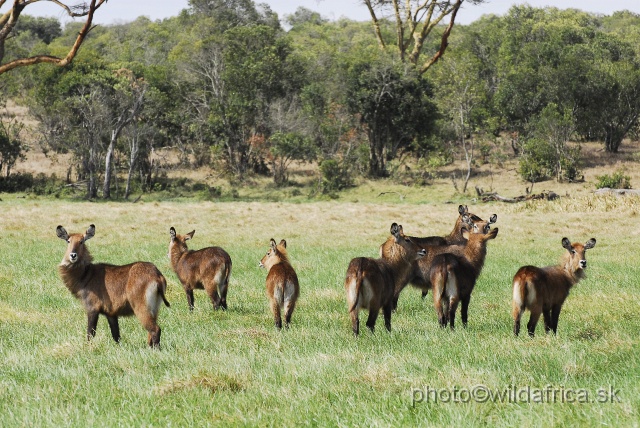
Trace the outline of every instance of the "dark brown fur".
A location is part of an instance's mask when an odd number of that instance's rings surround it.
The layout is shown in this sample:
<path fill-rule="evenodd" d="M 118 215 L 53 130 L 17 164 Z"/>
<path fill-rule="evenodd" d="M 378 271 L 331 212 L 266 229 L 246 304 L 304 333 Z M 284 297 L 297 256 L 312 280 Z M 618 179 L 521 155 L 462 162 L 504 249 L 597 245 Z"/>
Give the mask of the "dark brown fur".
<path fill-rule="evenodd" d="M 169 303 L 165 298 L 166 280 L 154 264 L 147 262 L 137 262 L 122 266 L 111 265 L 103 263 L 93 264 L 93 259 L 85 243 L 95 235 L 95 226 L 91 225 L 85 234 L 68 234 L 62 226 L 57 226 L 56 235 L 68 243 L 65 255 L 59 267 L 59 273 L 65 285 L 74 296 L 81 300 L 88 316 L 87 335 L 88 340 L 95 336 L 99 314 L 103 314 L 107 318 L 113 339 L 119 343 L 120 337 L 118 317 L 135 315 L 148 333 L 148 345 L 154 347 L 159 347 L 161 330 L 157 323 L 159 308 L 162 302 L 169 308 Z"/>
<path fill-rule="evenodd" d="M 559 265 L 540 268 L 533 266 L 523 266 L 516 273 L 513 280 L 513 309 L 512 314 L 514 321 L 514 334 L 518 336 L 520 329 L 520 321 L 525 309 L 529 309 L 531 313 L 527 327 L 529 336 L 533 337 L 537 323 L 541 314 L 543 315 L 546 334 L 551 330 L 556 334 L 559 316 L 562 306 L 569 294 L 571 288 L 583 278 L 586 267 L 586 250 L 595 247 L 596 241 L 593 237 L 584 244 L 570 242 L 566 237 L 562 239 L 562 245 L 566 250 Z"/>
<path fill-rule="evenodd" d="M 215 310 L 220 308 L 227 309 L 227 295 L 229 279 L 232 267 L 232 262 L 228 253 L 220 247 L 208 247 L 197 250 L 189 250 L 186 241 L 193 238 L 195 230 L 185 235 L 178 235 L 172 226 L 170 232 L 169 255 L 172 268 L 177 275 L 185 291 L 190 312 L 194 309 L 194 289 L 204 289 L 209 296 Z"/>
<path fill-rule="evenodd" d="M 486 249 L 487 241 L 496 237 L 499 229 L 495 228 L 482 233 L 465 234 L 467 241 L 461 254 L 443 253 L 434 257 L 430 268 L 430 281 L 432 285 L 434 304 L 440 325 L 445 328 L 448 322 L 452 330 L 454 328 L 456 311 L 459 302 L 461 302 L 461 317 L 464 327 L 467 327 L 468 310 L 471 294 L 483 267 L 486 256 Z"/>
<path fill-rule="evenodd" d="M 467 206 L 459 205 L 458 209 L 459 215 L 457 218 L 452 231 L 448 235 L 443 237 L 439 236 L 419 237 L 410 237 L 410 239 L 420 246 L 424 248 L 428 246 L 455 245 L 463 245 L 467 241 L 463 236 L 462 230 L 469 220 L 475 223 L 485 222 L 481 218 L 476 215 L 469 212 Z"/>
<path fill-rule="evenodd" d="M 266 281 L 266 292 L 273 315 L 275 325 L 278 329 L 282 328 L 281 310 L 284 310 L 285 320 L 285 325 L 288 329 L 299 294 L 299 284 L 297 275 L 290 263 L 286 248 L 287 244 L 283 238 L 277 246 L 275 240 L 271 239 L 270 243 L 270 247 L 266 254 L 260 261 L 259 266 L 268 269 Z"/>
<path fill-rule="evenodd" d="M 424 297 L 431 288 L 430 271 L 433 260 L 438 254 L 451 253 L 460 256 L 464 254 L 464 244 L 466 241 L 463 236 L 461 242 L 444 245 L 426 245 L 422 246 L 426 251 L 426 256 L 420 259 L 415 265 L 409 279 L 408 283 L 422 290 Z M 459 228 L 462 237 L 462 229 L 468 230 L 470 234 L 488 233 L 491 229 L 491 225 L 497 221 L 497 215 L 493 214 L 487 222 L 477 216 L 466 213 L 461 215 L 462 223 Z M 400 293 L 405 288 L 407 283 L 395 288 L 393 300 L 394 300 L 394 308 L 396 308 Z M 380 251 L 385 251 L 384 243 Z M 465 208 L 461 206 L 460 209 Z"/>
<path fill-rule="evenodd" d="M 382 307 L 386 330 L 391 331 L 391 314 L 393 306 L 393 293 L 395 288 L 403 287 L 409 279 L 416 260 L 424 256 L 425 252 L 407 236 L 403 234 L 402 226 L 393 223 L 391 227 L 391 236 L 383 245 L 385 249 L 380 259 L 361 257 L 352 259 L 348 267 L 345 282 L 348 308 L 350 313 L 353 333 L 357 336 L 359 332 L 359 322 L 358 313 L 361 308 L 368 309 L 369 314 L 366 326 L 374 332 L 375 322 Z"/>

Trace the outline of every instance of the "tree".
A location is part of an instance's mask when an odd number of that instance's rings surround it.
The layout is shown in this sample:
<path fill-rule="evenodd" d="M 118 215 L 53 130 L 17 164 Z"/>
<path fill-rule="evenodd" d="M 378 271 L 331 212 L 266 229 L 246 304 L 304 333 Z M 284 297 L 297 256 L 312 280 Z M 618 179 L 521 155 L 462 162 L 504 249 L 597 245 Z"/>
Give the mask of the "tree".
<path fill-rule="evenodd" d="M 95 11 L 107 0 L 91 0 L 89 4 L 85 2 L 76 5 L 72 5 L 58 1 L 54 1 L 71 17 L 85 17 L 85 22 L 68 53 L 63 57 L 58 57 L 47 54 L 39 54 L 32 56 L 12 59 L 8 62 L 4 63 L 5 55 L 5 46 L 6 42 L 11 36 L 20 19 L 22 13 L 27 7 L 44 0 L 14 0 L 12 7 L 3 14 L 0 18 L 0 74 L 4 73 L 19 67 L 29 66 L 41 63 L 49 63 L 61 66 L 65 66 L 71 63 L 92 27 L 92 22 Z M 5 0 L 0 0 L 1 6 Z"/>
<path fill-rule="evenodd" d="M 407 148 L 414 139 L 428 135 L 432 130 L 436 115 L 435 107 L 429 98 L 432 93 L 429 83 L 410 68 L 384 59 L 373 62 L 362 62 L 354 66 L 351 71 L 347 96 L 351 112 L 359 117 L 369 143 L 369 175 L 373 177 L 383 177 L 387 175 L 386 161 L 395 157 L 400 149 Z"/>
<path fill-rule="evenodd" d="M 382 49 L 386 49 L 387 43 L 382 31 L 380 18 L 391 15 L 395 25 L 395 45 L 398 51 L 401 61 L 408 61 L 417 67 L 421 75 L 443 56 L 448 46 L 448 40 L 454 25 L 457 13 L 465 0 L 400 0 L 362 0 L 369 11 L 377 40 Z M 448 15 L 449 21 L 443 31 L 438 50 L 419 65 L 420 58 L 424 50 L 425 43 L 434 30 Z M 485 0 L 467 0 L 473 4 L 481 4 Z"/>
<path fill-rule="evenodd" d="M 136 78 L 132 71 L 127 69 L 120 69 L 115 72 L 120 81 L 114 87 L 114 92 L 111 98 L 110 115 L 110 134 L 109 143 L 105 158 L 105 173 L 103 189 L 103 198 L 108 200 L 111 196 L 111 182 L 113 166 L 113 159 L 117 141 L 123 129 L 138 118 L 144 106 L 147 85 L 143 78 Z M 131 158 L 133 164 L 136 160 L 138 148 L 136 139 L 131 149 Z M 131 175 L 131 169 L 129 175 Z"/>
<path fill-rule="evenodd" d="M 24 126 L 22 123 L 14 119 L 9 121 L 0 120 L 0 175 L 4 169 L 4 176 L 9 177 L 11 170 L 18 160 L 25 158 L 24 152 L 28 149 L 19 136 Z"/>
<path fill-rule="evenodd" d="M 462 192 L 466 193 L 474 162 L 475 134 L 480 130 L 482 115 L 477 112 L 482 101 L 485 97 L 483 83 L 480 77 L 480 62 L 467 52 L 463 51 L 449 56 L 438 63 L 433 73 L 438 87 L 438 103 L 442 114 L 455 132 L 459 145 L 464 153 L 466 164 L 466 172 Z"/>
<path fill-rule="evenodd" d="M 567 145 L 575 129 L 572 112 L 566 109 L 562 111 L 557 105 L 550 103 L 531 122 L 528 127 L 522 155 L 519 166 L 519 173 L 526 180 L 533 183 L 554 175 L 557 181 L 564 179 L 575 180 L 579 172 L 578 166 L 580 146 L 572 148 Z"/>

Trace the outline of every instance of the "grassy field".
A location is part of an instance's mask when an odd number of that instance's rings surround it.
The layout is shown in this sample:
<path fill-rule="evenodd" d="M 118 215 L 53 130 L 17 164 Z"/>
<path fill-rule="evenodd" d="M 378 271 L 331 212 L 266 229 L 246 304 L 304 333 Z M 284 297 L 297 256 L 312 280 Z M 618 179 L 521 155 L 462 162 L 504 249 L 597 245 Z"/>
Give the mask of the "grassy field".
<path fill-rule="evenodd" d="M 471 211 L 483 217 L 498 213 L 499 236 L 489 244 L 487 261 L 471 300 L 468 329 L 440 330 L 430 297 L 423 301 L 416 289 L 406 288 L 392 319 L 392 334 L 385 332 L 381 317 L 375 335 L 365 330 L 357 340 L 351 334 L 343 283 L 348 260 L 356 256 L 377 256 L 377 246 L 386 239 L 391 222 L 400 222 L 409 235 L 447 234 L 455 221 L 457 204 L 330 202 L 303 203 L 183 202 L 93 203 L 24 198 L 0 194 L 0 425 L 5 426 L 363 426 L 552 426 L 637 426 L 640 419 L 640 266 L 640 199 L 588 196 L 525 204 L 470 204 Z M 88 243 L 95 260 L 121 264 L 136 260 L 153 261 L 167 277 L 170 307 L 161 310 L 162 349 L 147 349 L 146 334 L 135 318 L 121 319 L 122 343 L 113 343 L 105 318 L 100 319 L 96 338 L 88 344 L 85 339 L 86 319 L 83 308 L 64 287 L 56 271 L 66 246 L 54 233 L 60 223 L 70 232 L 82 232 L 94 222 L 97 235 Z M 559 242 L 564 235 L 577 242 L 595 237 L 598 245 L 588 252 L 588 277 L 575 287 L 561 313 L 557 337 L 545 336 L 540 322 L 536 338 L 513 337 L 510 312 L 512 276 L 521 264 L 554 265 L 564 250 Z M 181 233 L 196 229 L 191 249 L 221 244 L 234 260 L 226 312 L 215 312 L 203 291 L 197 291 L 194 313 L 189 313 L 183 290 L 168 263 L 169 226 Z M 275 330 L 264 292 L 265 271 L 257 268 L 271 238 L 287 239 L 290 256 L 300 279 L 302 293 L 289 331 Z"/>

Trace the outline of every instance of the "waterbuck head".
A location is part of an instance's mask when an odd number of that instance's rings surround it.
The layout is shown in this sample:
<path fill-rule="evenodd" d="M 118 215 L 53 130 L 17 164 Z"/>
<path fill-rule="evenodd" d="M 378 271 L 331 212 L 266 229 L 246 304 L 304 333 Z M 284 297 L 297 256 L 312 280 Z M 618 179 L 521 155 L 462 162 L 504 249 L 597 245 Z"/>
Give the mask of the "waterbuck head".
<path fill-rule="evenodd" d="M 469 233 L 474 234 L 487 234 L 491 229 L 491 224 L 496 223 L 497 219 L 497 214 L 493 214 L 488 220 L 484 220 L 477 216 L 468 212 L 468 210 L 462 211 L 462 204 L 459 209 L 462 221 L 462 228 L 467 229 Z"/>
<path fill-rule="evenodd" d="M 68 245 L 64 256 L 61 263 L 61 266 L 71 267 L 77 263 L 80 265 L 91 263 L 92 258 L 88 250 L 85 245 L 86 241 L 94 236 L 95 232 L 95 227 L 92 223 L 84 235 L 79 233 L 71 234 L 67 233 L 64 227 L 60 225 L 56 227 L 56 233 L 59 238 L 65 240 Z"/>
<path fill-rule="evenodd" d="M 596 239 L 592 238 L 584 244 L 578 243 L 571 243 L 568 238 L 564 237 L 562 240 L 562 245 L 568 252 L 564 257 L 564 265 L 567 270 L 572 273 L 578 273 L 581 275 L 584 270 L 587 266 L 586 255 L 586 250 L 593 248 L 596 243 Z"/>
<path fill-rule="evenodd" d="M 188 247 L 186 241 L 192 239 L 195 232 L 194 230 L 184 235 L 177 234 L 174 227 L 170 227 L 170 232 L 169 255 L 170 259 L 172 254 L 172 253 L 176 252 L 178 256 L 188 251 Z"/>
<path fill-rule="evenodd" d="M 402 226 L 394 222 L 391 226 L 390 232 L 393 237 L 393 245 L 388 246 L 386 245 L 383 246 L 383 257 L 390 259 L 396 259 L 401 258 L 407 262 L 411 263 L 426 255 L 426 250 L 420 247 L 404 234 Z"/>
<path fill-rule="evenodd" d="M 267 252 L 264 256 L 259 263 L 259 268 L 265 268 L 268 270 L 270 270 L 272 266 L 283 261 L 288 261 L 288 255 L 286 249 L 286 242 L 283 238 L 278 245 L 273 238 L 270 241 L 270 246 Z"/>

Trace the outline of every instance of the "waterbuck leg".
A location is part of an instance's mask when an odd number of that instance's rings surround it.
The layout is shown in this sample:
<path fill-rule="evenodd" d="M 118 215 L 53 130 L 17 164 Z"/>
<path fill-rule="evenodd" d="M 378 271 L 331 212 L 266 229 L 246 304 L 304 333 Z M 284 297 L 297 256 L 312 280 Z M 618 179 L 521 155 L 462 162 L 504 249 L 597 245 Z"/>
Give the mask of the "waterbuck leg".
<path fill-rule="evenodd" d="M 448 317 L 451 330 L 454 330 L 455 318 L 456 313 L 459 301 L 457 298 L 451 298 L 451 300 L 449 306 Z"/>
<path fill-rule="evenodd" d="M 542 313 L 543 317 L 545 332 L 545 333 L 549 333 L 549 332 L 552 328 L 552 320 L 551 309 L 546 310 L 544 308 Z"/>
<path fill-rule="evenodd" d="M 274 323 L 276 327 L 276 328 L 281 329 L 282 325 L 281 312 L 279 304 L 274 300 L 271 303 L 271 308 L 274 318 Z"/>
<path fill-rule="evenodd" d="M 534 337 L 535 331 L 536 326 L 541 314 L 541 310 L 537 310 L 535 311 L 531 311 L 531 313 L 529 321 L 527 325 L 528 333 L 530 337 Z"/>
<path fill-rule="evenodd" d="M 120 332 L 119 328 L 118 317 L 114 316 L 106 316 L 108 321 L 111 332 L 113 338 L 116 343 L 119 343 L 120 339 Z"/>
<path fill-rule="evenodd" d="M 291 321 L 293 311 L 294 311 L 295 306 L 295 302 L 291 300 L 285 302 L 285 306 L 284 310 L 285 314 L 285 324 L 286 328 L 288 328 Z"/>
<path fill-rule="evenodd" d="M 90 312 L 86 315 L 88 316 L 87 333 L 87 340 L 91 340 L 91 338 L 95 337 L 98 320 L 99 313 L 95 312 Z"/>
<path fill-rule="evenodd" d="M 561 305 L 556 305 L 552 307 L 551 316 L 551 327 L 552 329 L 554 334 L 556 334 L 558 324 L 559 316 L 561 309 Z"/>
<path fill-rule="evenodd" d="M 385 327 L 387 331 L 391 332 L 391 322 L 392 306 L 393 305 L 389 304 L 383 307 L 383 312 Z"/>
<path fill-rule="evenodd" d="M 518 336 L 519 334 L 520 329 L 521 325 L 521 319 L 523 312 L 519 309 L 517 309 L 517 312 L 514 312 L 514 327 L 513 331 L 515 336 Z"/>
<path fill-rule="evenodd" d="M 189 310 L 192 311 L 194 310 L 194 296 L 192 288 L 187 290 L 185 290 L 188 304 Z"/>
<path fill-rule="evenodd" d="M 358 310 L 356 309 L 350 312 L 350 314 L 353 334 L 357 337 L 359 334 L 359 323 Z"/>
<path fill-rule="evenodd" d="M 461 318 L 463 325 L 464 329 L 465 328 L 467 327 L 468 319 L 468 311 L 471 295 L 464 297 L 461 300 Z"/>
<path fill-rule="evenodd" d="M 367 327 L 372 331 L 370 332 L 374 332 L 376 322 L 380 309 L 379 307 L 372 307 L 369 309 L 369 313 L 368 318 L 366 323 Z"/>

